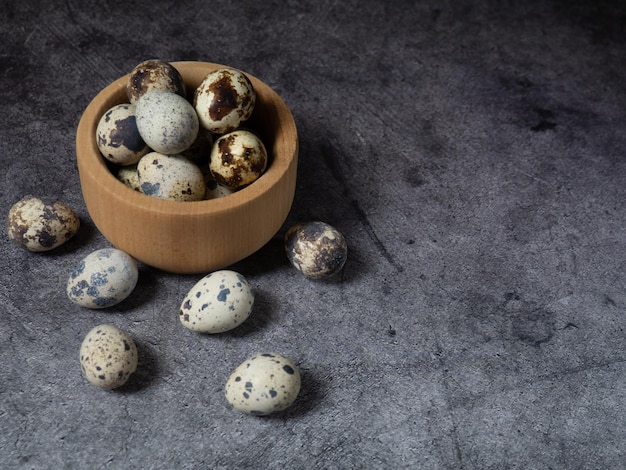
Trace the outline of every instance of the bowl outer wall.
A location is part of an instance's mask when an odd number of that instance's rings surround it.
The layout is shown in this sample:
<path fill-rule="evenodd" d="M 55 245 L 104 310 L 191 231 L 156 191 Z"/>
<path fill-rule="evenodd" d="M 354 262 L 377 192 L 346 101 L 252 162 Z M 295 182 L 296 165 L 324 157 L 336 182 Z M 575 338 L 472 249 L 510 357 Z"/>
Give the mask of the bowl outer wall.
<path fill-rule="evenodd" d="M 272 238 L 284 223 L 292 204 L 295 192 L 298 154 L 297 130 L 291 112 L 282 99 L 268 86 L 255 77 L 246 73 L 255 88 L 257 100 L 253 114 L 247 123 L 259 133 L 267 148 L 270 160 L 265 173 L 251 185 L 229 196 L 206 201 L 182 202 L 164 200 L 144 195 L 125 186 L 111 172 L 97 147 L 96 130 L 100 117 L 114 105 L 127 102 L 126 91 L 127 76 L 121 77 L 102 90 L 87 107 L 79 122 L 76 139 L 76 154 L 82 194 L 88 211 L 95 225 L 110 243 L 146 264 L 165 271 L 183 274 L 204 273 L 223 268 L 243 259 L 258 250 Z M 181 72 L 190 96 L 207 74 L 223 65 L 204 62 L 171 62 Z"/>

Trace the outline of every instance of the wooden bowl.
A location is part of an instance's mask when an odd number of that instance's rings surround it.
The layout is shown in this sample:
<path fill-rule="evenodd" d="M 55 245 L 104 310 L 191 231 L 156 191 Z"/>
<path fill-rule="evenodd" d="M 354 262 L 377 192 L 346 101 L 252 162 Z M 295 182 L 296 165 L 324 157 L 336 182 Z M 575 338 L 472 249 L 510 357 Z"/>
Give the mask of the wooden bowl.
<path fill-rule="evenodd" d="M 100 153 L 96 141 L 96 129 L 101 116 L 114 105 L 126 102 L 126 76 L 118 79 L 98 93 L 83 113 L 78 126 L 76 140 L 76 154 L 82 192 L 87 209 L 94 223 L 110 243 L 146 264 L 165 271 L 184 274 L 205 273 L 224 268 L 249 256 L 268 242 L 282 226 L 291 208 L 295 191 L 298 149 L 297 129 L 291 112 L 281 98 L 268 86 L 254 76 L 248 74 L 258 97 L 253 114 L 245 124 L 260 136 L 268 150 L 269 164 L 264 174 L 252 184 L 233 194 L 217 199 L 192 202 L 179 202 L 160 199 L 142 194 L 128 187 L 117 179 Z M 202 62 L 173 62 L 183 77 L 190 96 L 208 73 L 223 66 L 217 64 Z"/>

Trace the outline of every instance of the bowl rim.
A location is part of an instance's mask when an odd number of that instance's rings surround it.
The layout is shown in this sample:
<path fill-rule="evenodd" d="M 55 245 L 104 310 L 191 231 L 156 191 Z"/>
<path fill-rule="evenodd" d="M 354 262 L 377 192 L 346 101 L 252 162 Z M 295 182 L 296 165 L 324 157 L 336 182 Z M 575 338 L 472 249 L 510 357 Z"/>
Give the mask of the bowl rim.
<path fill-rule="evenodd" d="M 291 163 L 298 155 L 298 138 L 296 124 L 290 109 L 279 95 L 268 85 L 250 73 L 240 70 L 251 80 L 255 91 L 262 90 L 262 94 L 271 98 L 263 104 L 278 108 L 277 112 L 285 122 L 277 131 L 271 147 L 266 144 L 270 158 L 270 163 L 264 173 L 250 185 L 226 196 L 212 199 L 196 201 L 174 201 L 146 195 L 127 186 L 117 178 L 109 168 L 105 158 L 101 154 L 97 146 L 96 129 L 101 116 L 114 105 L 129 102 L 117 100 L 112 104 L 108 104 L 113 95 L 126 96 L 126 84 L 129 74 L 123 75 L 99 91 L 86 107 L 80 119 L 76 133 L 76 158 L 83 163 L 82 170 L 90 172 L 93 180 L 99 181 L 102 187 L 115 199 L 124 199 L 126 204 L 136 205 L 156 214 L 171 215 L 179 215 L 186 213 L 197 215 L 222 213 L 250 204 L 283 178 Z M 211 62 L 195 61 L 174 61 L 169 63 L 179 70 L 187 87 L 188 83 L 184 73 L 193 70 L 197 73 L 206 71 L 205 75 L 214 70 L 224 67 L 239 70 L 234 67 Z M 280 139 L 282 151 L 279 156 L 273 151 Z"/>

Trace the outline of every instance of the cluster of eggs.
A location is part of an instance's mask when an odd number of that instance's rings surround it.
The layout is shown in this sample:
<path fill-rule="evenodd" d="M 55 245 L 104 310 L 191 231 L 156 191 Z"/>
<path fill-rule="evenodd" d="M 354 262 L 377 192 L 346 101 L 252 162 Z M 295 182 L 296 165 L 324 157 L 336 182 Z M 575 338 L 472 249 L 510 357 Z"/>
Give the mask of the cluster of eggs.
<path fill-rule="evenodd" d="M 150 59 L 139 64 L 130 72 L 126 85 L 127 103 L 117 104 L 106 111 L 100 119 L 96 130 L 97 144 L 101 154 L 113 165 L 117 178 L 129 187 L 150 196 L 177 201 L 195 201 L 225 196 L 254 182 L 262 175 L 268 164 L 268 153 L 263 141 L 252 131 L 241 126 L 250 118 L 255 106 L 256 95 L 252 84 L 244 73 L 234 68 L 222 67 L 207 74 L 189 100 L 181 74 L 172 64 L 158 59 Z"/>
<path fill-rule="evenodd" d="M 299 394 L 301 380 L 298 368 L 292 360 L 276 352 L 269 352 L 250 357 L 233 370 L 225 385 L 225 397 L 234 408 L 249 414 L 262 416 L 284 410 L 293 404 Z M 195 284 L 182 299 L 179 310 L 179 318 L 182 325 L 192 331 L 205 334 L 218 334 L 234 329 L 247 320 L 253 311 L 254 290 L 242 274 L 229 270 L 220 270 L 206 275 Z M 130 255 L 116 248 L 104 248 L 92 252 L 80 260 L 69 276 L 66 287 L 68 299 L 82 307 L 92 309 L 104 309 L 118 304 L 130 296 L 137 284 L 139 276 L 138 264 Z M 70 207 L 59 201 L 27 196 L 12 206 L 7 217 L 7 231 L 9 238 L 25 249 L 34 252 L 49 251 L 62 245 L 76 234 L 80 226 L 80 219 Z M 125 384 L 138 365 L 138 353 L 135 343 L 128 333 L 113 325 L 104 324 L 94 327 L 85 337 L 80 348 L 80 363 L 83 375 L 89 382 L 105 389 L 117 388 Z M 347 255 L 347 244 L 342 234 L 333 227 L 323 222 L 310 222 L 295 225 L 286 231 L 284 241 L 286 254 L 290 264 L 308 278 L 321 279 L 333 276 L 343 268 Z"/>
<path fill-rule="evenodd" d="M 267 153 L 260 138 L 239 126 L 251 115 L 255 101 L 254 89 L 244 74 L 234 69 L 222 68 L 207 75 L 195 92 L 193 102 L 186 101 L 184 84 L 180 75 L 171 64 L 151 59 L 138 65 L 129 76 L 127 91 L 129 102 L 115 106 L 104 113 L 97 128 L 98 146 L 103 156 L 118 168 L 117 177 L 129 186 L 150 196 L 187 201 L 228 194 L 253 182 L 263 173 L 267 164 Z M 185 295 L 180 304 L 179 319 L 184 328 L 203 334 L 218 334 L 234 329 L 246 321 L 254 309 L 254 290 L 243 275 L 234 271 L 224 269 L 204 275 Z M 267 352 L 250 357 L 233 370 L 225 385 L 225 398 L 235 408 L 251 415 L 265 415 L 286 409 L 297 399 L 301 384 L 299 369 L 292 360 L 276 352 Z M 68 299 L 85 309 L 103 309 L 115 306 L 130 296 L 138 283 L 139 271 L 135 258 L 116 248 L 104 248 L 92 252 L 80 260 L 68 277 L 66 288 Z M 7 219 L 7 233 L 10 239 L 29 251 L 42 252 L 54 249 L 71 239 L 79 230 L 80 220 L 71 208 L 58 200 L 28 196 L 11 206 Z M 125 384 L 138 367 L 138 352 L 132 336 L 116 326 L 102 323 L 88 332 L 80 346 L 80 363 L 83 375 L 87 381 L 105 389 L 117 388 Z M 347 243 L 340 232 L 323 221 L 295 224 L 286 231 L 284 238 L 285 253 L 292 266 L 309 279 L 328 279 L 342 270 L 347 257 Z M 199 163 L 204 157 L 206 168 Z"/>
<path fill-rule="evenodd" d="M 182 301 L 179 311 L 179 317 L 183 326 L 198 333 L 215 334 L 231 330 L 242 324 L 252 313 L 254 302 L 253 289 L 242 274 L 229 270 L 220 270 L 206 275 L 192 287 Z M 234 370 L 225 385 L 226 399 L 233 407 L 248 414 L 265 415 L 286 409 L 294 402 L 298 395 L 301 382 L 299 370 L 292 360 L 278 353 L 263 353 L 248 359 Z M 83 307 L 97 309 L 113 306 L 128 297 L 137 283 L 138 271 L 134 260 L 125 253 L 117 249 L 105 248 L 88 255 L 70 276 L 67 292 L 70 299 Z M 114 325 L 102 324 L 92 329 L 83 340 L 80 351 L 80 361 L 83 374 L 88 381 L 102 388 L 111 389 L 123 386 L 138 366 L 137 349 L 131 337 L 124 331 Z"/>

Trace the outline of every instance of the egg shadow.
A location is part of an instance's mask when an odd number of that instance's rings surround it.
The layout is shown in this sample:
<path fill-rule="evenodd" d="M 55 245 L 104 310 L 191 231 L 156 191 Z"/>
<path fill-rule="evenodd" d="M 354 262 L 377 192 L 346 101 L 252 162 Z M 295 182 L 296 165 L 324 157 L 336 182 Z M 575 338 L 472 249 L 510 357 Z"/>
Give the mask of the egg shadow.
<path fill-rule="evenodd" d="M 315 370 L 300 368 L 301 380 L 301 387 L 298 396 L 292 405 L 285 410 L 266 416 L 262 416 L 261 419 L 276 420 L 283 420 L 303 416 L 311 412 L 319 406 L 322 402 L 327 393 L 326 381 L 323 380 L 320 373 Z"/>
<path fill-rule="evenodd" d="M 254 294 L 255 298 L 252 313 L 242 324 L 231 330 L 221 333 L 223 337 L 240 338 L 245 337 L 268 328 L 273 321 L 272 318 L 274 310 L 273 306 L 275 303 L 267 292 L 255 289 Z"/>
<path fill-rule="evenodd" d="M 150 386 L 159 375 L 159 363 L 158 356 L 150 345 L 144 342 L 133 338 L 137 349 L 138 357 L 138 363 L 136 371 L 132 374 L 127 382 L 115 391 L 126 394 L 136 393 Z"/>
<path fill-rule="evenodd" d="M 232 265 L 229 269 L 246 274 L 251 276 L 265 274 L 284 268 L 288 266 L 288 261 L 285 254 L 283 240 L 281 236 L 276 236 L 271 239 L 262 247 L 254 253 L 240 261 Z"/>
<path fill-rule="evenodd" d="M 153 269 L 148 266 L 138 262 L 138 278 L 137 283 L 133 291 L 128 297 L 118 304 L 110 310 L 118 313 L 123 313 L 134 310 L 150 302 L 155 296 L 156 275 Z"/>
<path fill-rule="evenodd" d="M 342 283 L 349 284 L 368 276 L 369 268 L 368 264 L 364 262 L 360 252 L 358 248 L 353 248 L 349 247 L 346 261 L 342 269 L 334 276 L 327 281 L 330 283 Z"/>

